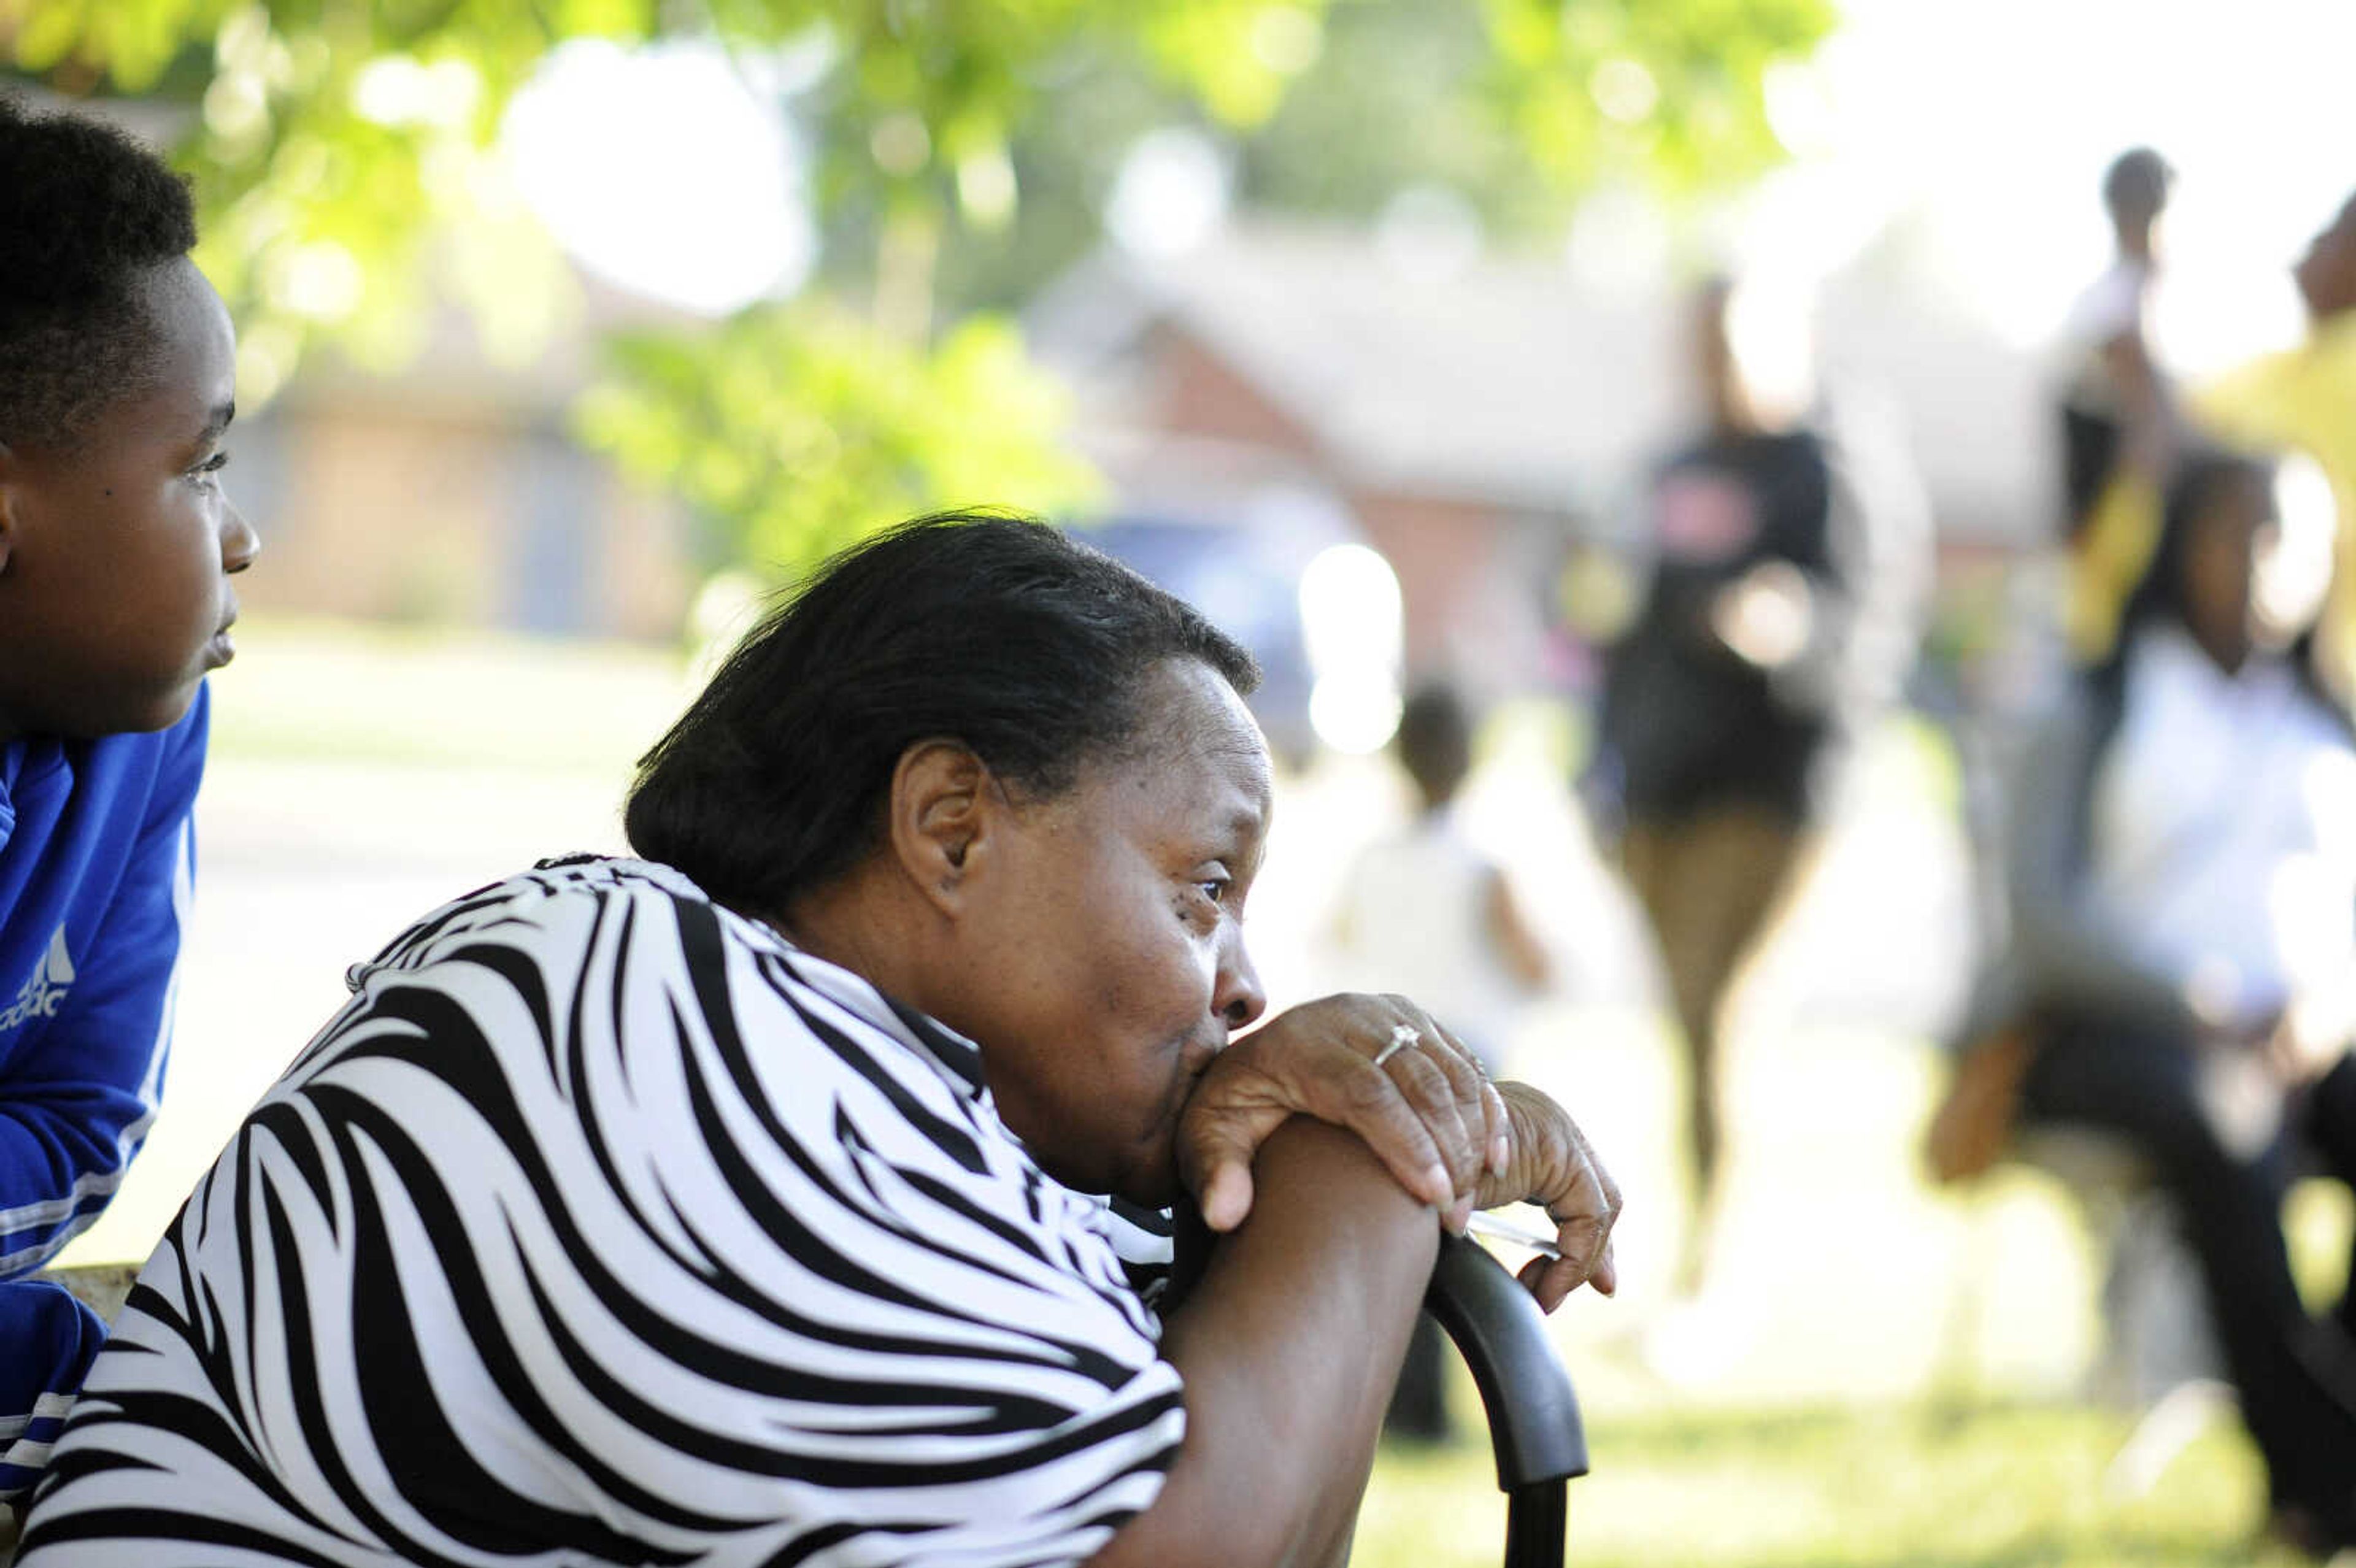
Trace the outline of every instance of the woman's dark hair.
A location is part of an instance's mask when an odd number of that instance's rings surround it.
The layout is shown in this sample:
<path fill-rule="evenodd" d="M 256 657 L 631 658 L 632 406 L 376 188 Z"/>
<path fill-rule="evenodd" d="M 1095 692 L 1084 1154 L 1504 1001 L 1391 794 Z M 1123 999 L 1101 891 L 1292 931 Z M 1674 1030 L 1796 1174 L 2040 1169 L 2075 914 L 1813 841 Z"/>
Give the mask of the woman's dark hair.
<path fill-rule="evenodd" d="M 2164 496 L 2158 535 L 2143 573 L 2123 606 L 2113 659 L 2118 659 L 2132 633 L 2150 623 L 2160 620 L 2188 625 L 2187 561 L 2192 539 L 2201 518 L 2229 486 L 2240 483 L 2271 485 L 2275 471 L 2269 460 L 2254 454 L 2211 445 L 2199 445 L 2181 455 L 2171 471 Z"/>
<path fill-rule="evenodd" d="M 1048 797 L 1072 787 L 1085 765 L 1145 741 L 1151 716 L 1141 705 L 1142 679 L 1162 659 L 1200 659 L 1243 694 L 1258 682 L 1253 657 L 1191 607 L 1110 559 L 1040 522 L 1009 515 L 947 512 L 913 520 L 835 557 L 739 645 L 685 714 L 644 758 L 625 814 L 626 833 L 637 854 L 680 869 L 723 904 L 771 914 L 851 866 L 875 845 L 890 777 L 906 747 L 930 737 L 956 738 L 1018 787 Z"/>
<path fill-rule="evenodd" d="M 193 208 L 187 185 L 149 151 L 111 126 L 73 114 L 31 116 L 18 101 L 0 92 L 0 442 L 70 448 L 96 413 L 140 383 L 156 340 L 137 286 L 144 272 L 187 254 L 197 241 Z"/>

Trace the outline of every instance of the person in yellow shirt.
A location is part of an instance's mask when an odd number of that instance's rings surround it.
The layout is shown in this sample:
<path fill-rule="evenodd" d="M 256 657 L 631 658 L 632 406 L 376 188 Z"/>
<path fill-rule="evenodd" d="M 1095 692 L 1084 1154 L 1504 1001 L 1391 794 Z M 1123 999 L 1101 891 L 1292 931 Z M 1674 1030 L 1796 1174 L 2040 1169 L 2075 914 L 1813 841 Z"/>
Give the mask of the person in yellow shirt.
<path fill-rule="evenodd" d="M 2193 418 L 2201 428 L 2245 447 L 2304 453 L 2320 467 L 2330 486 L 2345 561 L 2356 535 L 2356 197 L 2351 197 L 2329 225 L 2315 236 L 2293 272 L 2310 317 L 2309 336 L 2297 347 L 2261 357 L 2203 389 L 2194 400 Z M 2356 667 L 2356 571 L 2341 571 L 2333 591 L 2332 610 L 2323 626 L 2325 668 L 2341 681 L 2340 700 L 2350 699 L 2349 672 Z"/>
<path fill-rule="evenodd" d="M 2238 444 L 2301 450 L 2318 461 L 2330 479 L 2343 526 L 2356 525 L 2356 197 L 2351 197 L 2329 225 L 2315 236 L 2293 273 L 2312 323 L 2308 341 L 2297 347 L 2262 357 L 2204 389 L 2196 400 L 2195 415 L 2201 421 Z"/>
<path fill-rule="evenodd" d="M 2346 560 L 2356 539 L 2356 196 L 2314 238 L 2292 272 L 2310 317 L 2309 336 L 2296 347 L 2261 357 L 2191 393 L 2186 409 L 2171 409 L 2165 395 L 2142 400 L 2153 427 L 2128 432 L 2123 460 L 2074 544 L 2068 633 L 2074 654 L 2093 660 L 2107 653 L 2126 588 L 2138 579 L 2158 534 L 2158 494 L 2188 433 L 2248 450 L 2303 454 L 2320 467 L 2329 481 Z M 2356 572 L 2343 572 L 2334 588 L 2331 612 L 2321 627 L 2322 667 L 2349 699 L 2348 675 L 2356 667 Z"/>

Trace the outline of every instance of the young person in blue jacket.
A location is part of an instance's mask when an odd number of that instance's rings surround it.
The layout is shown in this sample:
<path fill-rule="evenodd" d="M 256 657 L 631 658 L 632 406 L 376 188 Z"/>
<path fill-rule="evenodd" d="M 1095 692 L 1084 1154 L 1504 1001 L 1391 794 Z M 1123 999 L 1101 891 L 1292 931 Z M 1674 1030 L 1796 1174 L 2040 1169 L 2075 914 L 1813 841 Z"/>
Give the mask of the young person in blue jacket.
<path fill-rule="evenodd" d="M 112 129 L 73 115 L 37 115 L 0 95 L 0 1498 L 31 1483 L 104 1330 L 96 1317 L 57 1285 L 27 1278 L 103 1210 L 151 1125 L 167 1051 L 177 967 L 193 875 L 191 814 L 207 746 L 206 673 L 230 660 L 236 601 L 228 580 L 253 559 L 257 538 L 221 492 L 222 441 L 233 411 L 233 333 L 221 302 L 187 257 L 197 236 L 187 188 L 150 153 Z"/>

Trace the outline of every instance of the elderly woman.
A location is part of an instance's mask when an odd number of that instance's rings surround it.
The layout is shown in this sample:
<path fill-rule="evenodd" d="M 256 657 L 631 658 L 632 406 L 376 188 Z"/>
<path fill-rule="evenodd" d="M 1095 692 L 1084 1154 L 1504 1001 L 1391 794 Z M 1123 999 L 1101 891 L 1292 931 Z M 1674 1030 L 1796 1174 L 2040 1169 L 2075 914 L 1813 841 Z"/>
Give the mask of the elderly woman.
<path fill-rule="evenodd" d="M 1239 928 L 1270 816 L 1268 752 L 1243 705 L 1250 659 L 1186 606 L 1052 529 L 1001 517 L 915 523 L 840 560 L 748 639 L 647 762 L 627 810 L 637 860 L 560 859 L 446 905 L 351 974 L 354 997 L 251 1115 L 154 1256 L 75 1409 L 27 1527 L 24 1563 L 1268 1563 L 1339 1560 L 1442 1222 L 1512 1199 L 1547 1203 L 1566 1256 L 1525 1275 L 1547 1307 L 1589 1278 L 1607 1289 L 1616 1193 L 1562 1112 L 1526 1088 L 1486 1084 L 1441 1029 L 1399 998 L 1342 997 L 1292 1011 L 1229 1043 L 1265 1006 Z M 1156 1297 L 1159 1211 L 1191 1191 L 1222 1238 L 1183 1301 Z"/>

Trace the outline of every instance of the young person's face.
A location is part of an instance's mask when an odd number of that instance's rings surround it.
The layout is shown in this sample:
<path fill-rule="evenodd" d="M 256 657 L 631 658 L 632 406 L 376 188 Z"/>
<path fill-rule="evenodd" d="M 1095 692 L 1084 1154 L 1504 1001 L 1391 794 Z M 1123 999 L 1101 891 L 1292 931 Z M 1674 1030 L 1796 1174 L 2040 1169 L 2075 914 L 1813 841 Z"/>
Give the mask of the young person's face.
<path fill-rule="evenodd" d="M 1266 1000 L 1241 939 L 1244 901 L 1258 867 L 1271 802 L 1268 753 L 1256 724 L 1225 680 L 1194 660 L 1174 660 L 1151 677 L 1144 704 L 1155 734 L 1144 755 L 1092 765 L 1066 795 L 1025 806 L 995 848 L 987 908 L 977 911 L 968 1010 L 950 1021 L 981 1045 L 985 1074 L 1003 1119 L 1049 1173 L 1068 1185 L 1162 1205 L 1177 1196 L 1173 1147 L 1179 1114 L 1195 1081 L 1231 1033 L 1259 1016 Z"/>
<path fill-rule="evenodd" d="M 167 728 L 185 713 L 203 676 L 233 656 L 228 631 L 238 608 L 227 578 L 250 564 L 259 541 L 221 489 L 222 441 L 233 411 L 234 336 L 221 301 L 192 264 L 183 258 L 154 269 L 142 286 L 155 343 L 146 383 L 110 402 L 69 450 L 0 445 L 0 740 L 30 733 L 80 737 Z"/>

